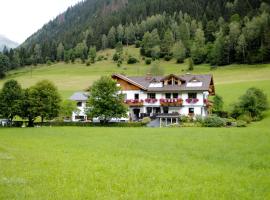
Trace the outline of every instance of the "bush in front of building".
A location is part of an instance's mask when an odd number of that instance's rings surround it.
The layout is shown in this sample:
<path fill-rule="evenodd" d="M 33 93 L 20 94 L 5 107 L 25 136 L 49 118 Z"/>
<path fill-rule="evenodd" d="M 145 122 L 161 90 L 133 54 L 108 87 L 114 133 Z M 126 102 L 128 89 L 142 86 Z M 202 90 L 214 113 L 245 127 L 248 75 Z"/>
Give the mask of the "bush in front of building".
<path fill-rule="evenodd" d="M 210 116 L 205 117 L 202 124 L 205 127 L 225 127 L 226 125 L 226 120 L 217 116 L 213 115 L 208 115 Z"/>
<path fill-rule="evenodd" d="M 149 117 L 144 117 L 141 122 L 144 124 L 147 124 L 151 122 L 151 118 Z"/>

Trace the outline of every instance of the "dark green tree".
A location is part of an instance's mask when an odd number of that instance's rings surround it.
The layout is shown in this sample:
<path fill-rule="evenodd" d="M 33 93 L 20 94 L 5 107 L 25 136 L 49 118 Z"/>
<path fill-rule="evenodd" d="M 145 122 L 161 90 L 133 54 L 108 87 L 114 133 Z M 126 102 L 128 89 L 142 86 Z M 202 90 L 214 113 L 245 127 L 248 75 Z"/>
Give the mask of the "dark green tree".
<path fill-rule="evenodd" d="M 89 110 L 87 111 L 87 115 L 92 118 L 99 118 L 102 123 L 107 123 L 113 118 L 117 118 L 126 117 L 127 113 L 127 108 L 124 104 L 124 97 L 120 91 L 120 88 L 117 86 L 116 81 L 113 80 L 109 77 L 101 77 L 98 81 L 94 82 L 90 90 L 91 95 L 87 103 Z"/>
<path fill-rule="evenodd" d="M 232 116 L 237 118 L 238 117 L 241 115 L 245 114 L 250 116 L 253 120 L 261 119 L 262 117 L 263 112 L 267 110 L 268 108 L 268 103 L 267 96 L 261 89 L 255 88 L 249 88 L 244 95 L 243 95 L 239 98 L 239 102 L 235 104 L 232 114 Z"/>
<path fill-rule="evenodd" d="M 0 93 L 0 115 L 5 118 L 9 119 L 12 122 L 15 116 L 19 116 L 21 114 L 23 97 L 23 91 L 21 87 L 17 81 L 13 80 L 6 81 Z"/>
<path fill-rule="evenodd" d="M 29 121 L 29 126 L 33 126 L 33 123 L 36 118 L 40 116 L 42 123 L 46 120 L 50 120 L 56 117 L 58 117 L 60 111 L 61 99 L 61 98 L 57 89 L 55 85 L 51 82 L 47 80 L 44 80 L 39 82 L 35 85 L 28 89 L 26 89 L 25 93 L 23 109 L 23 117 L 28 119 Z"/>

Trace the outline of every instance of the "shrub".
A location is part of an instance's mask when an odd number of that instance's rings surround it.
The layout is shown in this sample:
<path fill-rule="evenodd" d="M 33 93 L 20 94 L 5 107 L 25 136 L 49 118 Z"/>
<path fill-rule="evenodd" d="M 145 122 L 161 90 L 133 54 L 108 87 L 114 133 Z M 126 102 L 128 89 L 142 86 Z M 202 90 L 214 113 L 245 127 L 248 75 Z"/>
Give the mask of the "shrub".
<path fill-rule="evenodd" d="M 232 114 L 233 117 L 237 118 L 242 115 L 245 114 L 247 114 L 252 117 L 251 118 L 252 120 L 257 119 L 255 120 L 262 119 L 263 115 L 263 113 L 268 107 L 268 103 L 267 96 L 262 90 L 255 88 L 249 88 L 244 95 L 241 96 L 238 103 L 235 104 L 234 107 Z"/>
<path fill-rule="evenodd" d="M 52 61 L 51 60 L 47 60 L 46 64 L 49 66 L 53 65 L 52 64 Z"/>
<path fill-rule="evenodd" d="M 236 122 L 236 126 L 239 127 L 246 127 L 247 126 L 247 122 L 246 122 L 242 120 L 239 120 Z"/>
<path fill-rule="evenodd" d="M 99 55 L 97 58 L 97 61 L 101 61 L 104 60 L 104 56 L 103 55 Z"/>
<path fill-rule="evenodd" d="M 211 115 L 209 116 L 204 119 L 203 126 L 206 127 L 224 127 L 226 125 L 226 121 L 222 118 L 218 117 L 218 116 Z"/>
<path fill-rule="evenodd" d="M 195 118 L 195 122 L 201 124 L 203 124 L 204 118 L 200 115 L 196 115 Z"/>
<path fill-rule="evenodd" d="M 137 58 L 130 56 L 128 59 L 127 64 L 134 64 L 139 62 Z"/>
<path fill-rule="evenodd" d="M 113 56 L 113 61 L 118 61 L 119 57 L 119 54 L 117 53 L 116 52 Z"/>
<path fill-rule="evenodd" d="M 240 115 L 237 119 L 241 121 L 244 121 L 249 124 L 250 123 L 252 122 L 252 119 L 250 115 L 246 114 L 241 114 L 243 115 Z"/>
<path fill-rule="evenodd" d="M 180 115 L 180 122 L 186 123 L 191 121 L 189 116 L 182 115 L 181 117 Z"/>
<path fill-rule="evenodd" d="M 141 46 L 141 42 L 137 40 L 136 42 L 135 40 L 135 46 L 136 48 L 140 48 Z"/>
<path fill-rule="evenodd" d="M 91 64 L 90 60 L 89 62 L 88 60 L 86 63 L 86 66 L 90 66 Z"/>
<path fill-rule="evenodd" d="M 145 63 L 146 65 L 150 65 L 152 62 L 152 60 L 148 58 L 146 60 L 145 58 Z"/>
<path fill-rule="evenodd" d="M 148 117 L 144 117 L 142 120 L 143 125 L 144 124 L 147 124 L 151 122 L 151 118 Z"/>
<path fill-rule="evenodd" d="M 168 55 L 167 54 L 164 58 L 165 61 L 170 61 L 172 58 L 172 56 Z"/>

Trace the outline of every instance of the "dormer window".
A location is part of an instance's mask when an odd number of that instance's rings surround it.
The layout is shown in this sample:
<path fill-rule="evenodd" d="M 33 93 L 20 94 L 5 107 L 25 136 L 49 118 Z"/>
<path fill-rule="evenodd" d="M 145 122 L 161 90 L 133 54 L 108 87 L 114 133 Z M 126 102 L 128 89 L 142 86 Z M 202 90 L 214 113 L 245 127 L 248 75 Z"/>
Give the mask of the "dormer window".
<path fill-rule="evenodd" d="M 172 74 L 168 76 L 167 76 L 162 79 L 161 78 L 161 82 L 165 83 L 163 84 L 166 85 L 181 85 L 182 81 L 183 82 L 185 81 L 183 80 L 179 77 L 173 74 Z"/>
<path fill-rule="evenodd" d="M 77 102 L 77 107 L 82 107 L 82 102 Z"/>

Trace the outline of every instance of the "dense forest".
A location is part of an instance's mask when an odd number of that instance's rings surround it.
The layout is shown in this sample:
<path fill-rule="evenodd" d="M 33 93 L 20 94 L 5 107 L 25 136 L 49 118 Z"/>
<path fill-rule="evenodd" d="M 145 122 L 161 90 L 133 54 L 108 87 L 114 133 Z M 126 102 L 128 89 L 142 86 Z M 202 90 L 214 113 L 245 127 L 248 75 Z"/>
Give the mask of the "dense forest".
<path fill-rule="evenodd" d="M 195 64 L 210 63 L 215 66 L 224 65 L 232 63 L 262 63 L 270 61 L 270 0 L 196 0 L 192 1 L 184 0 L 85 0 L 61 14 L 29 38 L 18 48 L 14 50 L 5 50 L 0 56 L 0 76 L 3 76 L 5 71 L 21 66 L 58 61 L 73 61 L 79 57 L 83 61 L 87 60 L 93 49 L 115 48 L 118 44 L 129 45 L 136 45 L 140 50 L 142 56 L 158 59 L 170 60 L 173 56 L 180 63 L 186 58 L 191 58 Z"/>

